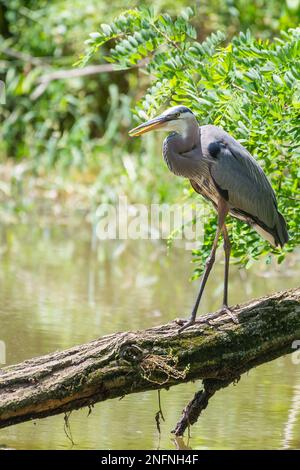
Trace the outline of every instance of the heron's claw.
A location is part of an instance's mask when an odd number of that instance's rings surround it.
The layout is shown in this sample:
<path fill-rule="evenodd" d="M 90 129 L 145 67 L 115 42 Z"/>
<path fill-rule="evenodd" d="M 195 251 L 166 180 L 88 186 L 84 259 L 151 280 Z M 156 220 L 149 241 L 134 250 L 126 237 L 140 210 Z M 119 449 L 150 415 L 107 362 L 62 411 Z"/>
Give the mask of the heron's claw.
<path fill-rule="evenodd" d="M 194 323 L 195 325 L 195 320 L 191 319 L 189 320 L 185 320 L 183 324 L 181 322 L 182 326 L 178 329 L 178 333 L 181 333 L 183 331 L 187 328 L 193 325 Z"/>
<path fill-rule="evenodd" d="M 238 318 L 233 312 L 227 305 L 223 305 L 220 310 L 220 313 L 224 313 L 228 314 L 228 315 L 232 320 L 235 324 L 239 324 L 239 322 Z"/>
<path fill-rule="evenodd" d="M 195 324 L 195 319 L 191 318 L 189 319 L 175 319 L 175 322 L 181 327 L 178 329 L 178 333 L 182 332 L 182 331 L 191 326 L 194 324 Z"/>
<path fill-rule="evenodd" d="M 195 324 L 199 324 L 204 323 L 209 325 L 210 326 L 214 326 L 213 322 L 209 319 L 205 318 L 198 318 L 197 320 L 192 318 L 186 319 L 178 319 L 178 318 L 174 320 L 179 326 L 181 326 L 178 331 L 179 333 L 183 331 L 187 328 Z"/>

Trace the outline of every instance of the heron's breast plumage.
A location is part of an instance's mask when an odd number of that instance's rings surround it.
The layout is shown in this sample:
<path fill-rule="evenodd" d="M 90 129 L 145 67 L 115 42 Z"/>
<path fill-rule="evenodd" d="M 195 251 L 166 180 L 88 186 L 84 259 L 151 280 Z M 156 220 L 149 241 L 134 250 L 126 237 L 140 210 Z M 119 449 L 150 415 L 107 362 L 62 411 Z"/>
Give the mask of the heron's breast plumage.
<path fill-rule="evenodd" d="M 201 140 L 189 150 L 188 150 L 191 146 L 177 135 L 170 134 L 165 140 L 163 146 L 163 157 L 170 171 L 172 171 L 175 175 L 184 177 L 189 179 L 195 191 L 196 191 L 217 206 L 218 196 L 218 191 L 211 177 L 210 170 L 210 166 L 212 162 L 211 157 L 204 156 L 201 147 Z"/>
<path fill-rule="evenodd" d="M 203 172 L 197 176 L 197 177 L 190 180 L 191 183 L 194 189 L 200 194 L 208 200 L 210 201 L 216 206 L 218 201 L 219 195 L 219 194 L 211 178 L 210 179 L 209 169 L 203 165 Z"/>

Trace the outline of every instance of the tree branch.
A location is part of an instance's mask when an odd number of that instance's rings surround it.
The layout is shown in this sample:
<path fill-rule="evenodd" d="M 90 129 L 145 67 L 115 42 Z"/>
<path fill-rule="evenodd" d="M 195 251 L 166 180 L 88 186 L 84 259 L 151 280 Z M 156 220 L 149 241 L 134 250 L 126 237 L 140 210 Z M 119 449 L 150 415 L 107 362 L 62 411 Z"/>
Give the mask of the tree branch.
<path fill-rule="evenodd" d="M 38 84 L 31 94 L 30 97 L 33 101 L 39 98 L 45 91 L 50 83 L 55 80 L 65 80 L 103 73 L 108 73 L 120 71 L 116 64 L 106 63 L 104 64 L 90 65 L 80 68 L 65 69 L 53 70 L 38 77 L 37 82 Z M 7 47 L 1 50 L 2 53 L 8 56 L 29 64 L 39 67 L 46 67 L 45 59 L 50 59 L 43 57 L 35 57 L 23 52 Z M 140 68 L 148 64 L 149 58 L 144 58 L 130 68 Z"/>
<path fill-rule="evenodd" d="M 14 58 L 23 62 L 31 64 L 36 66 L 45 65 L 44 61 L 42 58 L 31 56 L 31 55 L 14 49 L 9 47 L 7 47 L 3 49 L 2 48 L 1 52 L 6 55 L 10 57 Z"/>
<path fill-rule="evenodd" d="M 95 65 L 91 65 L 81 68 L 77 68 L 53 71 L 49 73 L 45 74 L 41 76 L 37 80 L 39 84 L 35 89 L 30 96 L 31 100 L 36 100 L 44 93 L 50 82 L 54 80 L 64 80 L 73 78 L 77 78 L 102 73 L 107 73 L 116 72 L 122 70 L 117 68 L 116 64 L 104 63 L 106 64 Z M 144 59 L 137 64 L 132 66 L 131 68 L 138 68 L 142 67 L 146 65 L 148 60 Z"/>
<path fill-rule="evenodd" d="M 300 287 L 252 301 L 242 306 L 237 306 L 234 311 L 240 321 L 237 325 L 225 314 L 216 313 L 203 316 L 199 322 L 178 335 L 178 325 L 174 322 L 142 331 L 115 333 L 85 344 L 67 350 L 28 360 L 20 364 L 0 369 L 0 427 L 70 411 L 102 401 L 132 393 L 165 388 L 196 379 L 202 379 L 204 383 L 204 392 L 199 392 L 185 411 L 182 419 L 175 429 L 176 434 L 182 434 L 187 425 L 192 424 L 207 405 L 210 398 L 220 388 L 226 386 L 243 373 L 258 365 L 293 351 L 293 341 L 300 338 Z"/>
<path fill-rule="evenodd" d="M 236 376 L 226 380 L 214 379 L 203 379 L 203 390 L 197 392 L 193 398 L 188 404 L 183 411 L 181 419 L 178 422 L 175 428 L 172 432 L 177 436 L 182 436 L 187 428 L 196 423 L 199 417 L 202 412 L 208 405 L 210 399 L 217 391 L 230 385 L 230 384 L 239 380 L 240 376 Z"/>
<path fill-rule="evenodd" d="M 41 76 L 38 79 L 39 85 L 35 89 L 30 96 L 31 99 L 34 100 L 38 99 L 45 91 L 51 81 L 56 80 L 62 80 L 81 77 L 96 74 L 107 72 L 112 72 L 117 70 L 114 64 L 102 64 L 100 65 L 93 65 L 87 66 L 83 68 L 78 68 L 62 70 L 57 70 Z"/>

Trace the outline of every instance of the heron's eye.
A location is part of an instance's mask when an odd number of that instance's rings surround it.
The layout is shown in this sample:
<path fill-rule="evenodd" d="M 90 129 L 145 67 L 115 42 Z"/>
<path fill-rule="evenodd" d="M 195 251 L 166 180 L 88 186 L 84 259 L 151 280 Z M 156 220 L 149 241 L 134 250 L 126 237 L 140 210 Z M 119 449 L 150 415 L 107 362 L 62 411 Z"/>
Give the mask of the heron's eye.
<path fill-rule="evenodd" d="M 175 113 L 175 117 L 178 118 L 180 117 L 180 113 L 178 112 L 179 113 Z"/>

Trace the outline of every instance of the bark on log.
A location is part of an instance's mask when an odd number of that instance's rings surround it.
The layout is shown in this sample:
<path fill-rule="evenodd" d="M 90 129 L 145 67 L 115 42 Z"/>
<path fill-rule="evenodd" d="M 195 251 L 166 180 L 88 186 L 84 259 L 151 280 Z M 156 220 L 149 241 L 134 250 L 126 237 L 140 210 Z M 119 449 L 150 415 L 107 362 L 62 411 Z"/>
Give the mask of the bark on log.
<path fill-rule="evenodd" d="M 25 361 L 19 364 L 0 369 L 0 428 L 33 419 L 41 418 L 91 405 L 104 400 L 142 391 L 165 388 L 181 383 L 202 378 L 210 387 L 204 397 L 200 397 L 206 408 L 206 400 L 217 390 L 253 367 L 294 351 L 292 342 L 300 338 L 300 287 L 252 301 L 242 306 L 237 306 L 234 311 L 240 321 L 237 325 L 225 314 L 216 313 L 205 315 L 192 327 L 178 334 L 178 325 L 174 322 L 142 331 L 116 333 L 70 349 Z M 180 434 L 189 423 L 189 417 L 183 426 L 175 433 Z"/>

